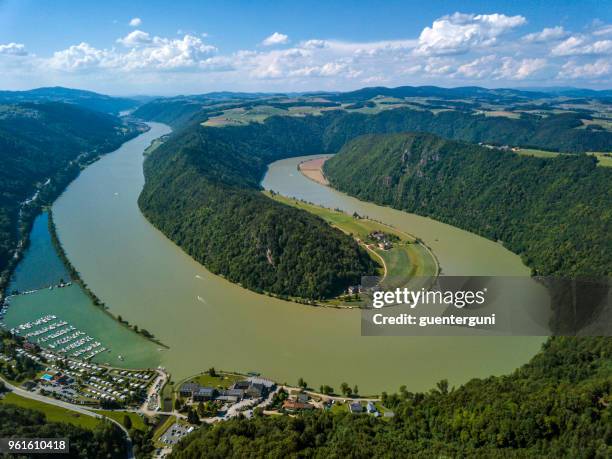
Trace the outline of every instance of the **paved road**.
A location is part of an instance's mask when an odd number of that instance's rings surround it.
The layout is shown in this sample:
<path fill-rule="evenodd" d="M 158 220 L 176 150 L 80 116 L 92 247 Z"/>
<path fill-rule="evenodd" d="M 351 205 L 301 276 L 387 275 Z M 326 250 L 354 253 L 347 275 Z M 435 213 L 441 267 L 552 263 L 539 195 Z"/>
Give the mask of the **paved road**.
<path fill-rule="evenodd" d="M 139 410 L 141 412 L 148 416 L 153 416 L 157 414 L 162 414 L 161 409 L 163 406 L 162 390 L 167 380 L 168 376 L 166 372 L 158 369 L 157 370 L 158 375 L 155 381 L 151 384 L 147 393 L 147 396 L 145 401 Z M 158 403 L 160 410 L 152 410 L 148 408 L 149 399 L 152 395 L 156 395 L 158 399 Z M 159 384 L 159 390 L 156 390 L 156 388 Z"/>
<path fill-rule="evenodd" d="M 130 459 L 134 459 L 133 445 L 128 430 L 120 423 L 110 418 L 101 415 L 80 406 L 27 391 L 11 384 L 2 378 L 0 379 L 6 387 L 16 394 L 25 398 L 35 400 L 56 406 L 98 419 L 107 419 L 119 427 L 126 434 L 127 458 Z"/>

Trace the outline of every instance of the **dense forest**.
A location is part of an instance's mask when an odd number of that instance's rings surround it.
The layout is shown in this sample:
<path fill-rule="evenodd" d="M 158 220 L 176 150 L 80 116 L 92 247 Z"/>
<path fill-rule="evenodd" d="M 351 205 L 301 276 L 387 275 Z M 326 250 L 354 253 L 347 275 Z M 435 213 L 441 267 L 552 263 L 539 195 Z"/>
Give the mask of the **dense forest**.
<path fill-rule="evenodd" d="M 351 285 L 358 284 L 362 275 L 373 274 L 376 269 L 374 262 L 350 237 L 329 226 L 322 220 L 306 212 L 272 201 L 259 192 L 259 185 L 268 163 L 283 157 L 320 151 L 320 142 L 308 125 L 294 118 L 278 117 L 265 124 L 223 129 L 204 128 L 196 124 L 176 134 L 151 154 L 145 162 L 146 183 L 139 200 L 140 207 L 147 218 L 195 259 L 212 271 L 255 291 L 268 292 L 285 297 L 299 297 L 312 300 L 335 296 Z"/>
<path fill-rule="evenodd" d="M 114 97 L 97 93 L 90 91 L 59 87 L 44 87 L 23 91 L 0 91 L 0 104 L 8 103 L 13 104 L 27 102 L 59 102 L 77 105 L 88 109 L 105 113 L 119 114 L 122 111 L 135 108 L 139 103 L 137 100 Z"/>
<path fill-rule="evenodd" d="M 317 411 L 296 417 L 272 416 L 238 419 L 203 427 L 180 442 L 171 455 L 175 459 L 202 458 L 286 457 L 301 458 L 486 457 L 606 458 L 612 454 L 612 340 L 608 338 L 552 338 L 544 345 L 544 351 L 510 375 L 473 380 L 457 388 L 450 388 L 446 381 L 439 382 L 435 388 L 426 393 L 411 393 L 403 386 L 396 395 L 383 394 L 383 403 L 396 414 L 389 420 L 381 420 L 365 414 L 334 413 Z"/>
<path fill-rule="evenodd" d="M 611 133 L 576 129 L 584 115 L 564 114 L 541 118 L 524 114 L 520 119 L 475 115 L 462 111 L 432 112 L 396 109 L 370 115 L 338 111 L 300 118 L 272 117 L 260 124 L 219 129 L 189 126 L 175 136 L 194 144 L 191 160 L 181 144 L 169 143 L 147 167 L 148 184 L 140 204 L 168 217 L 158 217 L 161 230 L 176 240 L 197 244 L 198 234 L 218 214 L 228 218 L 233 213 L 219 206 L 208 184 L 204 186 L 201 177 L 234 191 L 256 188 L 268 162 L 282 157 L 342 150 L 325 168 L 334 186 L 365 199 L 432 216 L 502 242 L 523 257 L 536 273 L 553 273 L 565 276 L 589 274 L 609 275 L 612 246 L 610 236 L 611 169 L 596 166 L 596 159 L 580 154 L 549 159 L 522 157 L 512 152 L 476 146 L 475 142 L 529 146 L 575 153 L 594 150 L 610 150 Z M 612 340 L 608 338 L 558 338 L 550 338 L 533 361 L 506 376 L 472 380 L 458 388 L 450 388 L 444 380 L 428 393 L 411 393 L 403 386 L 397 394 L 383 394 L 383 403 L 396 413 L 390 421 L 369 416 L 317 411 L 299 415 L 233 420 L 202 428 L 182 441 L 173 451 L 173 458 L 278 457 L 437 457 L 441 456 L 518 457 L 609 457 L 612 453 L 611 405 L 612 373 Z M 207 202 L 200 224 L 195 217 L 181 226 L 169 223 L 180 215 L 197 215 L 192 202 Z M 253 206 L 248 200 L 228 195 L 234 213 Z M 359 135 L 399 133 L 407 131 L 425 131 L 458 141 L 449 141 L 430 134 Z M 355 94 L 341 100 L 358 102 L 372 95 Z M 193 110 L 191 121 L 206 119 L 206 112 Z M 174 169 L 188 172 L 179 180 Z M 521 94 L 499 94 L 511 98 Z M 171 192 L 162 197 L 162 188 Z"/>
<path fill-rule="evenodd" d="M 592 119 L 591 113 L 576 111 L 542 116 L 520 112 L 518 119 L 502 116 L 485 116 L 474 111 L 474 104 L 470 100 L 510 104 L 518 102 L 526 103 L 533 98 L 548 95 L 516 90 L 489 90 L 482 88 L 459 88 L 449 89 L 432 87 L 410 88 L 367 88 L 357 91 L 325 96 L 333 102 L 301 101 L 300 106 L 331 105 L 338 102 L 353 103 L 345 108 L 360 108 L 372 103 L 369 98 L 379 95 L 401 97 L 414 96 L 445 98 L 443 106 L 434 99 L 422 103 L 410 102 L 424 108 L 416 109 L 405 107 L 386 110 L 374 115 L 342 110 L 325 111 L 321 116 L 308 116 L 302 122 L 318 131 L 323 151 L 336 152 L 349 140 L 364 134 L 399 132 L 429 132 L 450 139 L 497 145 L 506 145 L 573 153 L 593 151 L 608 151 L 612 142 L 612 132 L 601 129 L 583 129 L 583 119 Z M 134 114 L 140 118 L 167 123 L 177 129 L 219 114 L 224 110 L 241 107 L 246 109 L 258 106 L 269 106 L 287 109 L 297 103 L 280 103 L 274 98 L 263 98 L 255 100 L 224 100 L 221 105 L 218 99 L 208 98 L 204 95 L 155 100 L 138 108 Z M 470 97 L 467 101 L 445 100 L 458 97 Z M 450 106 L 453 110 L 444 109 L 435 113 L 431 109 Z M 598 97 L 605 100 L 607 93 L 602 92 Z M 535 105 L 532 109 L 543 109 L 541 105 Z"/>
<path fill-rule="evenodd" d="M 47 422 L 44 413 L 7 404 L 0 404 L 0 438 L 69 438 L 70 452 L 62 457 L 94 459 L 98 458 L 103 459 L 125 457 L 126 453 L 126 447 L 125 434 L 117 427 L 110 423 L 102 423 L 92 431 L 66 423 Z M 35 457 L 56 457 L 58 454 L 36 454 Z"/>
<path fill-rule="evenodd" d="M 525 262 L 536 274 L 581 275 L 612 275 L 612 208 L 612 168 L 597 167 L 595 158 L 583 155 L 561 156 L 553 159 L 518 156 L 514 153 L 447 140 L 428 134 L 388 134 L 364 136 L 350 142 L 324 166 L 326 175 L 334 187 L 365 200 L 428 216 L 477 233 L 495 241 L 500 240 L 512 251 L 522 255 Z"/>
<path fill-rule="evenodd" d="M 96 158 L 101 154 L 115 149 L 123 142 L 136 134 L 135 128 L 124 124 L 117 118 L 69 104 L 51 102 L 47 103 L 25 103 L 9 105 L 0 105 L 0 197 L 0 273 L 6 269 L 19 239 L 28 233 L 31 221 L 43 204 L 52 202 L 78 173 L 82 165 Z M 24 203 L 33 197 L 38 190 L 37 202 Z"/>
<path fill-rule="evenodd" d="M 413 110 L 405 108 L 384 111 L 376 115 L 368 115 L 357 113 L 330 113 L 325 129 L 324 142 L 327 151 L 337 152 L 347 141 L 363 134 L 402 132 L 428 132 L 450 139 L 472 142 L 538 148 L 555 151 L 576 153 L 590 151 L 608 151 L 612 142 L 612 132 L 576 129 L 582 125 L 581 119 L 589 116 L 584 114 L 568 113 L 553 115 L 543 118 L 533 115 L 523 114 L 519 120 L 505 117 L 489 117 L 462 111 L 443 111 L 436 114 L 426 110 Z"/>
<path fill-rule="evenodd" d="M 168 107 L 160 100 L 142 107 L 137 113 L 158 120 L 171 120 L 179 131 L 148 160 L 144 170 L 148 180 L 139 203 L 146 216 L 189 254 L 213 271 L 254 290 L 290 295 L 292 290 L 311 298 L 329 295 L 368 270 L 361 255 L 357 261 L 349 261 L 356 248 L 339 248 L 343 256 L 336 258 L 339 280 L 326 275 L 328 281 L 317 287 L 302 275 L 317 266 L 322 273 L 332 266 L 323 261 L 324 243 L 315 236 L 324 232 L 309 217 L 278 218 L 292 212 L 255 194 L 268 163 L 284 157 L 325 152 L 336 152 L 349 141 L 364 134 L 411 131 L 429 131 L 446 137 L 473 142 L 539 146 L 566 151 L 607 150 L 612 143 L 612 133 L 574 128 L 582 124 L 577 114 L 552 115 L 546 118 L 525 115 L 520 119 L 475 115 L 459 111 L 434 113 L 407 109 L 389 110 L 373 115 L 336 111 L 317 116 L 295 117 L 273 116 L 261 123 L 220 128 L 205 128 L 199 124 L 208 109 L 195 110 L 196 104 L 181 105 L 176 100 Z M 610 196 L 605 184 L 610 171 L 595 167 L 595 160 L 584 155 L 550 160 L 529 158 L 464 144 L 447 144 L 433 140 L 434 147 L 444 149 L 441 161 L 427 161 L 428 167 L 435 167 L 438 199 L 421 199 L 425 191 L 417 187 L 404 186 L 400 192 L 407 195 L 398 199 L 394 182 L 384 188 L 377 182 L 359 197 L 433 216 L 503 242 L 513 251 L 524 254 L 537 273 L 599 273 L 609 259 L 610 251 L 607 227 L 610 217 L 605 205 Z M 351 186 L 349 175 L 357 170 L 372 181 L 399 174 L 401 165 L 375 160 L 371 168 L 341 163 L 343 154 L 329 163 L 331 177 L 340 189 L 353 193 L 362 185 L 357 179 Z M 370 160 L 386 147 L 373 145 L 383 138 L 371 138 L 368 149 Z M 470 163 L 462 163 L 461 155 L 452 151 L 455 145 L 467 152 Z M 312 257 L 306 270 L 300 248 L 307 248 Z M 308 219 L 313 229 L 291 233 Z M 308 289 L 296 288 L 297 279 L 303 279 L 311 285 Z M 580 201 L 566 209 L 569 197 L 580 196 Z M 458 203 L 466 212 L 460 215 L 454 212 Z M 427 177 L 416 177 L 426 186 Z M 461 182 L 470 179 L 468 187 Z M 264 237 L 269 228 L 276 228 Z M 315 255 L 320 250 L 321 260 Z"/>

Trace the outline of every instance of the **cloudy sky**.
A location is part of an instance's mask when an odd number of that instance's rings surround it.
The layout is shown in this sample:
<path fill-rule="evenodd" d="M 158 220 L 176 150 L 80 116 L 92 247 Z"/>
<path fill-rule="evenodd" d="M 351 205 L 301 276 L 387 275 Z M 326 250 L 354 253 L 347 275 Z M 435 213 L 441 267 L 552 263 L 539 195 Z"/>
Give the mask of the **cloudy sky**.
<path fill-rule="evenodd" d="M 345 90 L 368 86 L 430 85 L 451 86 L 474 85 L 492 87 L 573 86 L 610 89 L 612 84 L 612 0 L 504 1 L 322 1 L 250 1 L 239 2 L 171 1 L 89 2 L 66 1 L 0 0 L 0 89 L 19 89 L 55 85 L 90 89 L 113 94 L 140 94 L 171 95 L 221 90 L 264 91 Z"/>

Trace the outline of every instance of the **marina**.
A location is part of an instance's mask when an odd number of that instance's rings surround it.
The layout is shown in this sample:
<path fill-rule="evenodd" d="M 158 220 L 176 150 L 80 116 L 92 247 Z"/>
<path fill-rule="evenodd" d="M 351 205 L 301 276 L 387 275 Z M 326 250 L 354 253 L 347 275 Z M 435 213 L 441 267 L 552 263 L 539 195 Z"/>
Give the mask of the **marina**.
<path fill-rule="evenodd" d="M 62 356 L 84 361 L 88 360 L 126 367 L 138 367 L 157 366 L 160 352 L 153 343 L 130 330 L 114 319 L 101 308 L 96 306 L 78 284 L 72 282 L 52 243 L 48 227 L 48 214 L 44 212 L 36 218 L 30 236 L 30 243 L 15 271 L 5 297 L 0 306 L 0 326 L 26 339 L 31 343 Z"/>
<path fill-rule="evenodd" d="M 22 323 L 10 329 L 10 333 L 26 338 L 30 343 L 34 343 L 50 349 L 60 354 L 84 360 L 89 360 L 101 353 L 109 350 L 98 341 L 84 332 L 78 329 L 65 320 L 60 320 L 56 315 L 50 314 L 28 322 Z"/>

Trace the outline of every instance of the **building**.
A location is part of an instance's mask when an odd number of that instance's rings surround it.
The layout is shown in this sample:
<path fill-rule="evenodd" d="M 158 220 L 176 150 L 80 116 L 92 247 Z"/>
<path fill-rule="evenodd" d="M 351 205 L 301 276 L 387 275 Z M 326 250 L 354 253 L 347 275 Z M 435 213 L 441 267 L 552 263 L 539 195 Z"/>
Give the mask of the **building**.
<path fill-rule="evenodd" d="M 250 381 L 246 380 L 240 380 L 242 381 L 237 381 L 229 388 L 233 389 L 246 390 L 250 385 L 251 384 Z"/>
<path fill-rule="evenodd" d="M 360 414 L 363 412 L 363 408 L 360 402 L 353 402 L 349 404 L 349 411 L 352 413 L 356 414 Z"/>
<path fill-rule="evenodd" d="M 309 399 L 309 396 L 305 393 L 299 393 L 297 396 L 296 400 L 301 403 L 307 403 Z"/>
<path fill-rule="evenodd" d="M 261 398 L 266 396 L 268 392 L 267 387 L 260 383 L 253 383 L 245 390 L 245 394 L 253 398 Z"/>
<path fill-rule="evenodd" d="M 192 397 L 195 391 L 196 393 L 200 388 L 199 384 L 193 383 L 186 383 L 181 386 L 179 392 L 182 397 Z"/>
<path fill-rule="evenodd" d="M 211 387 L 199 387 L 198 391 L 193 392 L 192 397 L 193 401 L 205 401 L 212 400 L 217 394 L 216 389 Z"/>
<path fill-rule="evenodd" d="M 373 414 L 378 413 L 378 411 L 374 404 L 372 402 L 368 402 L 366 406 L 366 408 L 367 412 Z"/>
<path fill-rule="evenodd" d="M 239 400 L 243 399 L 245 394 L 245 390 L 241 389 L 233 389 L 231 388 L 225 391 L 225 395 L 235 397 Z"/>
<path fill-rule="evenodd" d="M 265 378 L 259 377 L 250 377 L 246 380 L 251 384 L 256 384 L 254 383 L 261 384 L 268 389 L 268 391 L 272 390 L 276 387 L 276 383 L 273 381 Z"/>
<path fill-rule="evenodd" d="M 285 400 L 283 403 L 282 408 L 288 411 L 310 410 L 314 408 L 313 406 L 307 403 L 302 403 L 298 401 L 289 400 Z"/>

